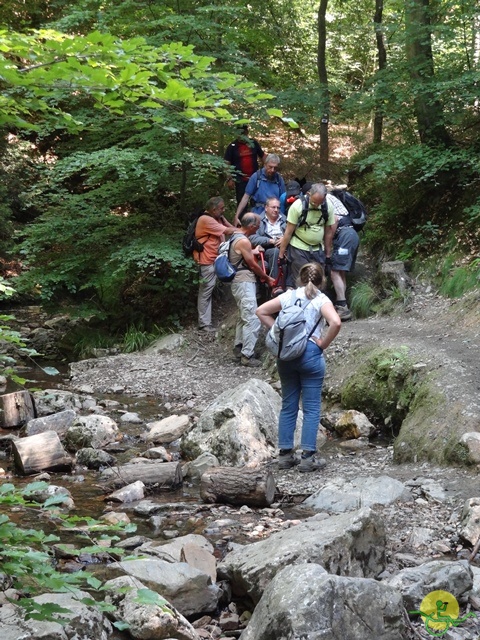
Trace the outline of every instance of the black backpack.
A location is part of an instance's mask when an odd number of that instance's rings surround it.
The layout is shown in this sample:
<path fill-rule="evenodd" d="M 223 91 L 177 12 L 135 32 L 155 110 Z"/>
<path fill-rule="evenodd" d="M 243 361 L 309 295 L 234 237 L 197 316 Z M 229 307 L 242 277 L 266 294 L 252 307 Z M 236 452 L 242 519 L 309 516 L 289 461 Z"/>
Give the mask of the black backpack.
<path fill-rule="evenodd" d="M 195 235 L 196 227 L 199 217 L 204 214 L 204 210 L 199 210 L 189 216 L 190 221 L 187 229 L 184 235 L 182 242 L 182 246 L 183 252 L 186 257 L 192 256 L 194 251 L 196 251 L 200 253 L 204 251 L 204 244 L 197 239 Z"/>
<path fill-rule="evenodd" d="M 329 193 L 339 199 L 348 211 L 352 226 L 358 232 L 363 229 L 367 221 L 368 215 L 365 207 L 360 200 L 344 189 L 334 189 Z"/>
<path fill-rule="evenodd" d="M 309 226 L 306 220 L 308 215 L 309 207 L 309 195 L 302 195 L 298 197 L 302 200 L 302 212 L 299 219 L 297 224 L 297 228 L 304 225 Z M 323 219 L 325 225 L 328 219 L 328 207 L 325 199 L 320 208 L 321 214 L 321 218 L 317 221 L 320 222 L 320 219 Z"/>

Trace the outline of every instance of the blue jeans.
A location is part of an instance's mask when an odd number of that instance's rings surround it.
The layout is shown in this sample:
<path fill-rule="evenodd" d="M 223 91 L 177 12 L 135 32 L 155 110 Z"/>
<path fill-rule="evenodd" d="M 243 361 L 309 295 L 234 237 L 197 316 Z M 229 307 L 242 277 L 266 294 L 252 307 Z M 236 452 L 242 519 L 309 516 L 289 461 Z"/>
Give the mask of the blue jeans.
<path fill-rule="evenodd" d="M 299 408 L 300 396 L 302 396 L 303 420 L 301 439 L 301 448 L 305 451 L 315 451 L 318 429 L 320 421 L 322 385 L 325 373 L 325 362 L 322 349 L 309 340 L 305 352 L 298 358 L 288 361 L 277 360 L 277 366 L 281 382 L 282 392 L 282 408 L 280 413 L 279 422 L 278 444 L 280 449 L 292 449 L 294 445 L 294 435 Z"/>

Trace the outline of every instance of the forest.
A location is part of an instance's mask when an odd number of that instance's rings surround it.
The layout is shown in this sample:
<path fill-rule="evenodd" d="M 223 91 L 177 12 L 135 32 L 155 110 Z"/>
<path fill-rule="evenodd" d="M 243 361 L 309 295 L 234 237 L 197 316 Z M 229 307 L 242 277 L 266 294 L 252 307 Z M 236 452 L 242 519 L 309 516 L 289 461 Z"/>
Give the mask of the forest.
<path fill-rule="evenodd" d="M 116 337 L 131 329 L 148 332 L 186 325 L 193 316 L 198 278 L 194 263 L 181 252 L 181 239 L 190 214 L 213 195 L 224 195 L 232 218 L 235 210 L 234 194 L 225 186 L 228 172 L 222 156 L 238 125 L 246 122 L 267 151 L 280 153 L 284 178 L 328 179 L 344 183 L 367 204 L 370 216 L 361 241 L 374 260 L 400 259 L 432 280 L 443 294 L 457 296 L 478 284 L 480 261 L 480 9 L 476 0 L 331 0 L 254 0 L 246 5 L 235 0 L 216 3 L 209 0 L 127 0 L 109 4 L 94 0 L 4 0 L 0 8 L 0 237 L 2 282 L 14 287 L 18 299 L 90 319 Z"/>

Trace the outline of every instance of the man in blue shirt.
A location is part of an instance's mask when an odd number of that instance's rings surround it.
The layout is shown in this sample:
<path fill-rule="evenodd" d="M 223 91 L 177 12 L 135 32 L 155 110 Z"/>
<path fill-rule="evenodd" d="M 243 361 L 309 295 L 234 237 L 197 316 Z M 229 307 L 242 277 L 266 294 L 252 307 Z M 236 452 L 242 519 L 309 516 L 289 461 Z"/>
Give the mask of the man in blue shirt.
<path fill-rule="evenodd" d="M 248 181 L 244 194 L 237 208 L 233 224 L 237 225 L 244 210 L 247 205 L 250 198 L 253 200 L 254 204 L 250 209 L 254 213 L 260 214 L 264 213 L 266 200 L 273 197 L 278 198 L 286 191 L 284 180 L 278 172 L 278 167 L 280 163 L 280 159 L 278 155 L 274 154 L 268 154 L 265 160 L 264 167 L 253 174 Z"/>

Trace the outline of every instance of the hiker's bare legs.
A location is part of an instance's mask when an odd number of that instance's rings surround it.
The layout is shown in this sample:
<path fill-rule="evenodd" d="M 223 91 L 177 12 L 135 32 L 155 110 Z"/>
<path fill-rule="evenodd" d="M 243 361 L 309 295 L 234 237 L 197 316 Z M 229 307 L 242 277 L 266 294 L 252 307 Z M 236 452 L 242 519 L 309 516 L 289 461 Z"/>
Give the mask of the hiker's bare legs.
<path fill-rule="evenodd" d="M 332 282 L 336 295 L 336 300 L 341 301 L 346 300 L 346 271 L 336 271 L 332 270 L 330 275 Z"/>

